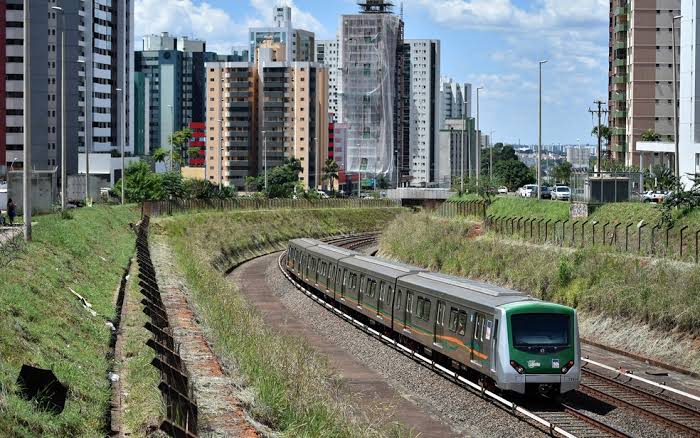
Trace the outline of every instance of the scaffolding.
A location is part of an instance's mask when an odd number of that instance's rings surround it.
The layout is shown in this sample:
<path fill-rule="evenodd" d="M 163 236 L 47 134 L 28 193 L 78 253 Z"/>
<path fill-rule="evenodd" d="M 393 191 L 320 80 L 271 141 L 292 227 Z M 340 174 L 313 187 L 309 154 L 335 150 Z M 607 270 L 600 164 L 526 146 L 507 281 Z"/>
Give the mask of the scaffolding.
<path fill-rule="evenodd" d="M 376 176 L 382 175 L 394 181 L 396 166 L 393 156 L 402 148 L 401 135 L 402 125 L 401 112 L 396 109 L 401 107 L 401 75 L 397 73 L 402 70 L 403 23 L 400 17 L 389 12 L 391 4 L 375 0 L 360 4 L 364 12 L 357 15 L 346 15 L 342 17 L 341 49 L 343 93 L 341 97 L 343 121 L 348 125 L 346 147 L 347 157 L 345 171 L 350 173 L 362 171 Z M 368 167 L 360 169 L 363 158 Z"/>

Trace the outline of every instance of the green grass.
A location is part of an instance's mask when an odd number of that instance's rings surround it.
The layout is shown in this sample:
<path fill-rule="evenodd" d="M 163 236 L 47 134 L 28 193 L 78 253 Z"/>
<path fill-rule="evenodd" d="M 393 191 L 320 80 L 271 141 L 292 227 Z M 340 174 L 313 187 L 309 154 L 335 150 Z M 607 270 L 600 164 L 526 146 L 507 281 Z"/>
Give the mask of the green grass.
<path fill-rule="evenodd" d="M 530 293 L 540 298 L 576 307 L 582 310 L 613 317 L 626 317 L 666 330 L 676 329 L 700 335 L 700 267 L 660 260 L 656 261 L 634 257 L 626 257 L 597 248 L 569 250 L 548 246 L 539 246 L 490 235 L 468 240 L 467 235 L 474 223 L 463 220 L 450 220 L 422 214 L 418 215 L 401 215 L 388 228 L 381 240 L 381 253 L 418 265 L 506 286 Z"/>
<path fill-rule="evenodd" d="M 569 203 L 556 201 L 506 196 L 502 197 L 497 197 L 487 210 L 487 214 L 502 217 L 522 217 L 537 218 L 557 220 L 566 220 L 569 216 Z"/>
<path fill-rule="evenodd" d="M 107 357 L 110 331 L 105 322 L 114 317 L 114 296 L 123 269 L 134 250 L 134 236 L 127 224 L 138 219 L 138 211 L 132 207 L 95 207 L 76 211 L 73 219 L 64 220 L 57 214 L 36 217 L 33 240 L 23 252 L 16 253 L 18 259 L 0 270 L 0 436 L 34 437 L 39 436 L 103 436 L 106 432 L 105 420 L 109 405 L 110 392 L 107 375 L 111 360 Z M 65 410 L 59 416 L 42 412 L 32 403 L 17 396 L 15 382 L 22 363 L 51 369 L 69 389 Z M 99 316 L 93 318 L 71 293 L 69 287 L 89 301 Z"/>
<path fill-rule="evenodd" d="M 153 229 L 166 234 L 177 259 L 179 269 L 184 273 L 205 325 L 213 336 L 214 349 L 228 363 L 235 364 L 256 394 L 251 414 L 259 421 L 287 436 L 331 437 L 336 436 L 352 437 L 386 435 L 406 435 L 398 425 L 382 425 L 379 430 L 374 426 L 357 423 L 350 413 L 353 409 L 339 394 L 347 391 L 340 388 L 338 378 L 329 367 L 326 358 L 318 353 L 301 338 L 286 336 L 265 325 L 258 311 L 250 305 L 232 282 L 222 276 L 212 264 L 219 259 L 218 270 L 253 255 L 248 249 L 251 244 L 257 246 L 257 253 L 283 246 L 288 239 L 295 237 L 319 237 L 335 234 L 379 230 L 403 209 L 369 209 L 285 210 L 212 213 L 159 219 Z M 225 261 L 217 257 L 226 252 Z"/>
<path fill-rule="evenodd" d="M 135 262 L 131 268 L 130 277 L 124 303 L 126 307 L 126 315 L 122 323 L 122 355 L 123 359 L 119 365 L 120 380 L 124 396 L 122 401 L 124 409 L 122 418 L 123 430 L 126 435 L 137 437 L 145 437 L 157 430 L 162 419 L 165 415 L 165 407 L 158 388 L 160 377 L 158 370 L 150 364 L 154 356 L 153 350 L 145 344 L 152 336 L 143 326 L 151 319 L 143 311 L 144 306 L 140 303 L 142 296 L 139 291 L 138 280 L 138 266 Z"/>
<path fill-rule="evenodd" d="M 465 193 L 461 195 L 461 196 L 457 194 L 449 198 L 449 201 L 480 201 L 484 199 L 480 196 L 481 195 L 469 193 Z"/>

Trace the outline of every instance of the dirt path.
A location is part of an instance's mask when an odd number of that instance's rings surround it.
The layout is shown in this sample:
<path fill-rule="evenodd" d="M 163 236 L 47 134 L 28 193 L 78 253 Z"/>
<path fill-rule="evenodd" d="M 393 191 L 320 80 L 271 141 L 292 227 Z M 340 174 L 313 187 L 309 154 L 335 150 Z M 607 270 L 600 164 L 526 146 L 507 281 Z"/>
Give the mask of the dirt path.
<path fill-rule="evenodd" d="M 162 296 L 173 329 L 175 341 L 180 344 L 180 353 L 190 374 L 199 410 L 199 435 L 214 437 L 255 437 L 260 436 L 248 419 L 242 402 L 239 397 L 240 390 L 236 383 L 236 378 L 227 374 L 224 370 L 219 359 L 212 350 L 198 321 L 195 308 L 183 277 L 177 271 L 172 251 L 162 239 L 154 238 L 151 241 L 151 254 Z"/>

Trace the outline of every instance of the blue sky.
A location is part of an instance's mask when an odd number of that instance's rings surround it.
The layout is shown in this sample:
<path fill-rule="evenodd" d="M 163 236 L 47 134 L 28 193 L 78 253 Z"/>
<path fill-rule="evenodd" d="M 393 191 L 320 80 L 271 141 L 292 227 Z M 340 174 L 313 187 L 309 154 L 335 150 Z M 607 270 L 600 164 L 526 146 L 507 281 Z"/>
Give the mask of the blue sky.
<path fill-rule="evenodd" d="M 535 143 L 537 138 L 538 60 L 548 60 L 543 69 L 543 143 L 594 143 L 590 133 L 594 123 L 588 111 L 596 98 L 607 100 L 608 0 L 404 0 L 405 38 L 435 38 L 441 40 L 441 71 L 443 76 L 485 87 L 481 94 L 481 127 L 484 132 L 494 131 L 495 141 Z M 354 0 L 135 0 L 136 49 L 140 49 L 140 36 L 163 31 L 205 39 L 210 49 L 225 53 L 231 46 L 245 44 L 248 27 L 271 24 L 273 5 L 280 3 L 292 5 L 294 26 L 314 31 L 319 39 L 334 37 L 340 14 L 355 13 L 358 9 Z M 397 13 L 400 0 L 395 0 Z"/>

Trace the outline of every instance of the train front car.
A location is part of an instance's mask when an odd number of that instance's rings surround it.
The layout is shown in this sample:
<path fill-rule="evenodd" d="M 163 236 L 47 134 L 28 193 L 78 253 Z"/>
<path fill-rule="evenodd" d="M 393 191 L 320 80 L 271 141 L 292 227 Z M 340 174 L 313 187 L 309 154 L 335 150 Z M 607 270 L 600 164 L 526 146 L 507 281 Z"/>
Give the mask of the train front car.
<path fill-rule="evenodd" d="M 539 393 L 545 395 L 553 395 L 562 394 L 577 388 L 580 382 L 581 355 L 576 310 L 562 305 L 538 301 L 522 301 L 500 306 L 501 320 L 508 322 L 499 335 L 499 367 L 498 386 L 506 390 L 510 390 L 520 393 Z"/>

